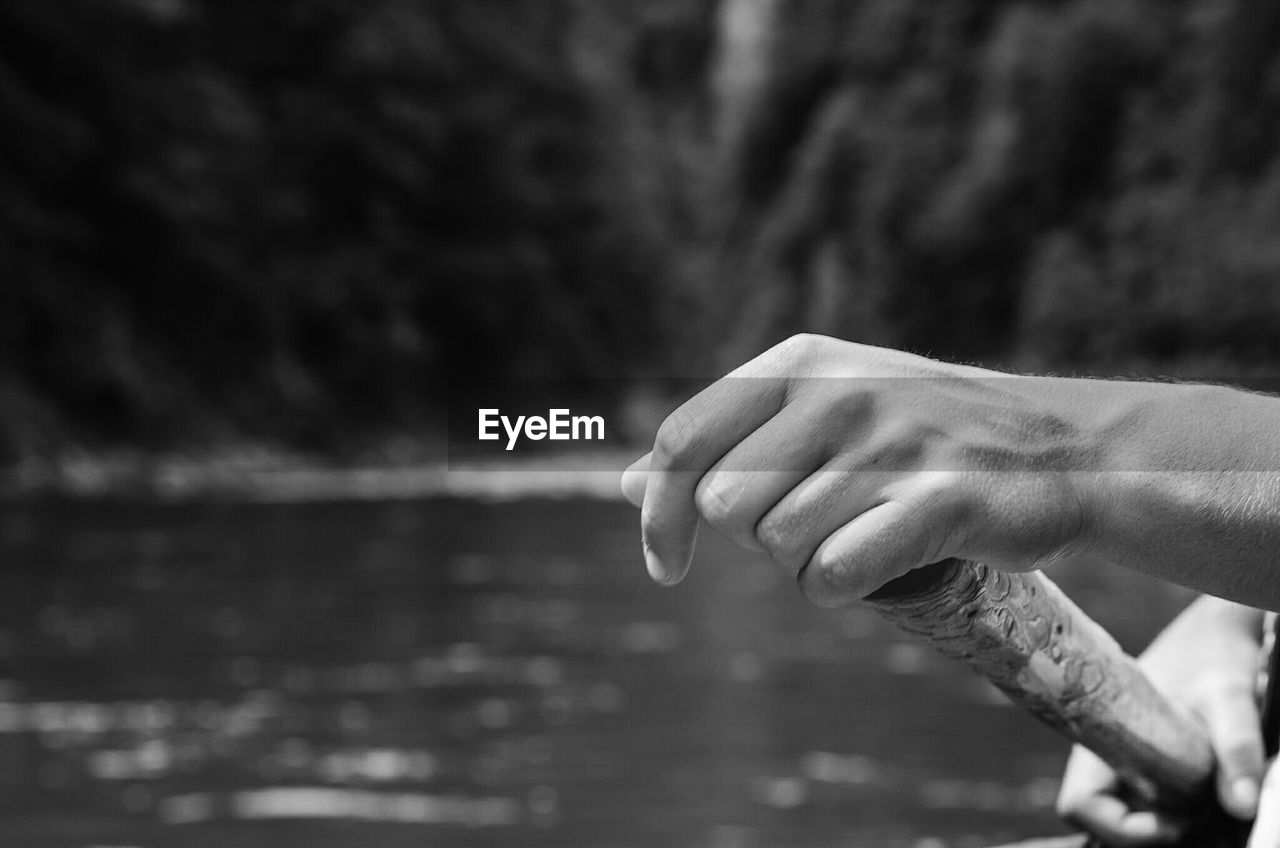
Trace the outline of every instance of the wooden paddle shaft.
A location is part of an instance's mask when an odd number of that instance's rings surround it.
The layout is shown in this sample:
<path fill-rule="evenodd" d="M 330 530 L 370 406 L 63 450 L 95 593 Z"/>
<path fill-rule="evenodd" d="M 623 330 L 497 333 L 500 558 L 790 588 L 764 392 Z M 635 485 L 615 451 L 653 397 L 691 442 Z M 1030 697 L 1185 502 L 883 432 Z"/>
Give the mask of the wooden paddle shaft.
<path fill-rule="evenodd" d="M 1203 728 L 1170 704 L 1108 633 L 1085 614 L 1050 580 L 1039 572 L 1006 573 L 970 561 L 948 560 L 911 573 L 882 587 L 867 600 L 876 610 L 907 631 L 921 635 L 948 656 L 963 660 L 1002 689 L 1011 699 L 1108 762 L 1139 797 L 1153 805 L 1182 808 L 1203 801 L 1215 762 Z"/>

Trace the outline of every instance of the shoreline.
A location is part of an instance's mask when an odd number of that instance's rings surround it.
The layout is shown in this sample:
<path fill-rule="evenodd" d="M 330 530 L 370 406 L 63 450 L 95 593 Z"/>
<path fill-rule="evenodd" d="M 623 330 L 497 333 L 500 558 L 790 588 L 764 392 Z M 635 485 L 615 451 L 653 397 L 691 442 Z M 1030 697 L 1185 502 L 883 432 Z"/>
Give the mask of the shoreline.
<path fill-rule="evenodd" d="M 131 451 L 66 454 L 54 460 L 26 459 L 0 470 L 0 500 L 10 501 L 45 498 L 92 499 L 126 497 L 164 502 L 203 500 L 236 500 L 271 503 L 359 500 L 369 501 L 456 498 L 498 502 L 537 498 L 620 500 L 619 474 L 640 452 L 609 451 L 578 453 L 521 460 L 450 462 L 442 457 L 416 457 L 401 461 L 389 458 L 344 463 L 325 457 L 256 449 L 199 454 L 153 454 Z"/>

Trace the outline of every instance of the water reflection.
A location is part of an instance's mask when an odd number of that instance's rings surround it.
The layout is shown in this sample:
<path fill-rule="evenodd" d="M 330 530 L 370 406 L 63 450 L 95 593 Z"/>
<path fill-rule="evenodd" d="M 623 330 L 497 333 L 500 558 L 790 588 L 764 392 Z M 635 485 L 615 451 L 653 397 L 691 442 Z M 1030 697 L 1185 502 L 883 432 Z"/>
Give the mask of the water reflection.
<path fill-rule="evenodd" d="M 534 501 L 488 506 L 440 499 L 421 503 L 179 506 L 55 503 L 8 508 L 0 518 L 0 605 L 0 845 L 420 845 L 439 837 L 463 846 L 711 846 L 718 848 L 788 845 L 976 846 L 1054 830 L 1051 807 L 1065 748 L 976 677 L 897 633 L 866 610 L 825 613 L 809 608 L 776 570 L 708 537 L 690 579 L 674 592 L 651 586 L 638 562 L 634 514 L 610 502 Z M 1185 597 L 1132 575 L 1082 565 L 1062 572 L 1061 581 L 1130 647 L 1140 643 Z"/>

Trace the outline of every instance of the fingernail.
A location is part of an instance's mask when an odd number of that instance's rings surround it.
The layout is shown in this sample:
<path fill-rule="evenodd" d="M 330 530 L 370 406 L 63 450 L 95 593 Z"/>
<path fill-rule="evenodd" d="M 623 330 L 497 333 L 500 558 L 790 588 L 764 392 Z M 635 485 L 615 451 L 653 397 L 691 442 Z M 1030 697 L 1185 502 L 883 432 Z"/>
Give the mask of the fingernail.
<path fill-rule="evenodd" d="M 647 571 L 652 579 L 656 582 L 665 585 L 669 584 L 671 579 L 670 574 L 662 562 L 654 552 L 646 545 L 644 553 Z"/>
<path fill-rule="evenodd" d="M 1247 815 L 1253 815 L 1256 810 L 1259 796 L 1259 789 L 1256 781 L 1247 777 L 1242 777 L 1236 779 L 1231 785 L 1231 793 L 1240 810 Z"/>

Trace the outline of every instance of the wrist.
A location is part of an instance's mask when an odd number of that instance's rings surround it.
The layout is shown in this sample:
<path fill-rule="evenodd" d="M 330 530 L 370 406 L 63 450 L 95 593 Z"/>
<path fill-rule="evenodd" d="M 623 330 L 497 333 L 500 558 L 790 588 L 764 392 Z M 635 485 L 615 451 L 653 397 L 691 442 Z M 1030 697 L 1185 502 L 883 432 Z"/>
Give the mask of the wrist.
<path fill-rule="evenodd" d="M 1211 500 L 1206 490 L 1214 483 L 1207 471 L 1213 462 L 1203 449 L 1213 438 L 1206 431 L 1203 410 L 1220 409 L 1222 388 L 1208 385 L 1110 382 L 1087 408 L 1088 418 L 1084 429 L 1092 446 L 1093 467 L 1082 474 L 1081 493 L 1091 551 L 1111 561 L 1127 563 L 1159 547 L 1205 515 L 1204 506 Z"/>

